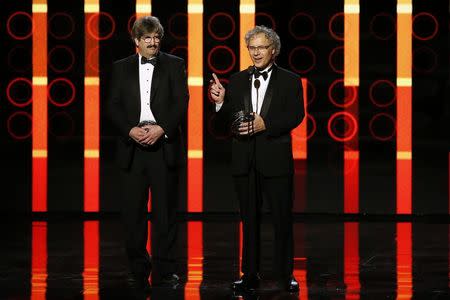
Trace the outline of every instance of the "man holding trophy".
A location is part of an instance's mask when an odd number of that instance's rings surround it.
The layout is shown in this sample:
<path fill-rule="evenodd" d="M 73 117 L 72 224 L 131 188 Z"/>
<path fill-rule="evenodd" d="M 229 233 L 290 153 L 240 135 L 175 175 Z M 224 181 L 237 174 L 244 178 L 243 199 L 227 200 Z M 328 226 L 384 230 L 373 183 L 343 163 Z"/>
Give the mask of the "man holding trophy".
<path fill-rule="evenodd" d="M 294 165 L 290 132 L 301 123 L 304 117 L 304 108 L 302 88 L 299 76 L 276 65 L 275 60 L 279 53 L 281 45 L 279 36 L 273 30 L 263 26 L 257 26 L 246 33 L 245 40 L 253 65 L 247 69 L 231 76 L 226 90 L 214 73 L 210 88 L 210 97 L 216 103 L 217 121 L 226 123 L 233 131 L 232 152 L 232 171 L 235 190 L 239 201 L 240 213 L 243 226 L 242 277 L 231 285 L 235 292 L 246 292 L 255 290 L 259 286 L 260 280 L 259 269 L 260 261 L 260 211 L 264 194 L 269 203 L 274 231 L 274 243 L 273 270 L 282 289 L 295 293 L 299 291 L 299 284 L 293 276 L 293 229 L 292 218 Z"/>

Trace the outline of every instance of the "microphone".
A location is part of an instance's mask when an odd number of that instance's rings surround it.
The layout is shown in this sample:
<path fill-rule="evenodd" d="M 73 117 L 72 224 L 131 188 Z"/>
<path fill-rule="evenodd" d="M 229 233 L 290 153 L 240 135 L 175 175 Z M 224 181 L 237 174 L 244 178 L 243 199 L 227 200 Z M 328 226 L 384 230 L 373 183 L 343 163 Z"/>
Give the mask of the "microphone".
<path fill-rule="evenodd" d="M 258 94 L 259 88 L 261 84 L 260 80 L 256 78 L 254 81 L 254 86 L 256 90 L 256 105 L 255 112 L 258 112 L 258 104 L 259 92 Z"/>
<path fill-rule="evenodd" d="M 259 89 L 260 85 L 261 84 L 259 79 L 255 79 L 254 83 L 254 87 L 257 89 Z"/>

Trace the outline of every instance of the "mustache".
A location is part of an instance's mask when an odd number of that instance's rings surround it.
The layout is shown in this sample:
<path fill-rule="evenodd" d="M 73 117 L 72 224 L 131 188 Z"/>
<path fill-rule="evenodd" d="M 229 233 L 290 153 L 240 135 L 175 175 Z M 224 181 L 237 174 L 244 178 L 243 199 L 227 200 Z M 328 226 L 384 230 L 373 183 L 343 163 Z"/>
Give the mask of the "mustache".
<path fill-rule="evenodd" d="M 155 49 L 158 47 L 154 46 L 147 46 L 148 49 L 154 48 Z"/>

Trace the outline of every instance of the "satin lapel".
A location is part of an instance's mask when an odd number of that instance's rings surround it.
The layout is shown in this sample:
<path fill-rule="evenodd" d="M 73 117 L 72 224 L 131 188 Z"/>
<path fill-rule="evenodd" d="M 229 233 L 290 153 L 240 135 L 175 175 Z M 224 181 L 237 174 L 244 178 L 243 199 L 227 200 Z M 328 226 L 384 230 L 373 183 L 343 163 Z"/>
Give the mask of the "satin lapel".
<path fill-rule="evenodd" d="M 151 96 L 150 101 L 151 105 L 155 98 L 156 93 L 159 85 L 159 80 L 161 76 L 161 65 L 165 64 L 164 63 L 164 55 L 161 53 L 159 53 L 158 56 L 158 60 L 154 69 L 152 78 L 151 91 Z"/>
<path fill-rule="evenodd" d="M 243 92 L 244 90 L 244 112 L 248 113 L 254 111 L 252 110 L 251 97 L 251 83 L 252 83 L 251 79 L 252 79 L 251 75 L 249 76 L 248 77 L 247 83 L 246 87 L 244 83 L 243 87 L 244 86 Z"/>
<path fill-rule="evenodd" d="M 260 114 L 263 118 L 266 117 L 268 111 L 270 107 L 271 102 L 273 98 L 274 91 L 277 78 L 277 68 L 278 67 L 274 66 L 270 79 L 270 81 L 264 97 L 263 103 Z"/>
<path fill-rule="evenodd" d="M 139 57 L 136 53 L 136 56 L 131 62 L 129 65 L 130 70 L 126 73 L 130 76 L 128 80 L 130 86 L 129 87 L 129 92 L 130 102 L 129 104 L 134 112 L 136 113 L 134 113 L 139 119 L 140 109 L 140 101 L 139 68 Z"/>

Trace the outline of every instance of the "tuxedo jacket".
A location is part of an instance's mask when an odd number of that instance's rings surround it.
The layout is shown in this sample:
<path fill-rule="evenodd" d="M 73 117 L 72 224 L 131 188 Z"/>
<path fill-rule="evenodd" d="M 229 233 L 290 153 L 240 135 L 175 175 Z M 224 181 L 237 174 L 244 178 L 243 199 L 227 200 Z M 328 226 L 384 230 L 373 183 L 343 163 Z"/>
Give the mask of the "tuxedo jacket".
<path fill-rule="evenodd" d="M 249 137 L 233 137 L 232 146 L 232 175 L 246 175 L 253 164 L 260 173 L 266 176 L 281 176 L 293 173 L 293 160 L 291 134 L 291 130 L 297 127 L 302 121 L 304 117 L 304 108 L 302 87 L 300 77 L 289 71 L 275 65 L 273 69 L 264 99 L 260 114 L 264 121 L 266 130 Z M 231 76 L 226 90 L 225 101 L 218 113 L 217 120 L 230 124 L 233 114 L 238 111 L 253 111 L 251 101 L 251 76 L 248 71 L 242 71 Z"/>
<path fill-rule="evenodd" d="M 185 119 L 189 96 L 184 59 L 159 51 L 153 74 L 150 96 L 150 106 L 157 123 L 163 128 L 166 135 L 161 137 L 160 147 L 163 147 L 164 159 L 169 167 L 175 167 L 183 165 L 186 159 L 185 150 L 182 140 L 180 123 Z M 120 166 L 125 169 L 129 168 L 137 143 L 129 137 L 130 130 L 139 123 L 141 102 L 140 95 L 139 72 L 139 55 L 135 54 L 114 63 L 112 67 L 107 107 L 108 114 L 118 133 L 117 138 L 117 159 Z"/>

